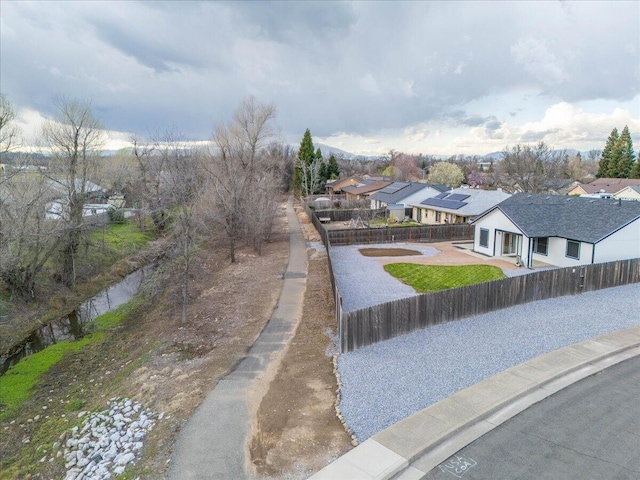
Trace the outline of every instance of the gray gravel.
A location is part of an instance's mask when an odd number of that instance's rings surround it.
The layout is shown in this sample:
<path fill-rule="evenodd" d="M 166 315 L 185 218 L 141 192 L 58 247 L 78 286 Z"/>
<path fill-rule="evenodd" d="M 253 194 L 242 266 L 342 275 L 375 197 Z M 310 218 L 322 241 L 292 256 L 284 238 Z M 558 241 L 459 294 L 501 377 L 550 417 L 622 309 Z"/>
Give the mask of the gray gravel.
<path fill-rule="evenodd" d="M 429 328 L 366 347 L 339 357 L 338 368 L 342 383 L 340 409 L 347 424 L 361 441 L 404 418 L 482 380 L 511 367 L 548 352 L 600 335 L 640 324 L 640 286 L 636 284 L 565 297 L 534 302 Z M 365 274 L 357 272 L 361 279 Z M 365 277 L 372 278 L 368 271 Z"/>
<path fill-rule="evenodd" d="M 332 247 L 331 252 L 332 265 L 339 292 L 343 300 L 342 307 L 345 312 L 351 311 L 386 302 L 417 295 L 414 289 L 387 273 L 377 260 L 384 257 L 366 257 L 359 253 L 360 248 L 404 248 L 419 251 L 425 256 L 435 256 L 440 252 L 432 247 L 424 245 L 400 243 L 394 244 L 381 244 L 359 245 Z M 392 257 L 401 261 L 403 257 Z"/>

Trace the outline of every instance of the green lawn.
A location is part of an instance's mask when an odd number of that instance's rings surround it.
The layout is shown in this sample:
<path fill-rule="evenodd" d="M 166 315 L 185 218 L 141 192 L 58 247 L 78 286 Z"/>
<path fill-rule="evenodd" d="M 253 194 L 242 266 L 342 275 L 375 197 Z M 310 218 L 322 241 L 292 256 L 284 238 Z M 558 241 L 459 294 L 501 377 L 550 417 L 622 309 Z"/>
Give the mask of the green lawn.
<path fill-rule="evenodd" d="M 143 247 L 150 239 L 150 235 L 141 232 L 139 226 L 134 222 L 128 220 L 123 223 L 115 223 L 108 225 L 105 231 L 100 230 L 93 232 L 93 242 L 97 244 L 103 242 L 112 249 L 127 251 L 131 249 L 136 250 Z"/>
<path fill-rule="evenodd" d="M 443 266 L 435 265 L 424 265 L 409 263 L 395 263 L 385 265 L 385 270 L 392 275 L 415 289 L 419 294 L 480 283 L 505 278 L 500 268 L 494 266 L 480 265 Z"/>
<path fill-rule="evenodd" d="M 117 308 L 98 317 L 94 321 L 94 332 L 76 341 L 66 341 L 54 344 L 41 351 L 26 357 L 6 372 L 0 379 L 0 420 L 12 414 L 32 395 L 34 387 L 38 384 L 40 377 L 54 366 L 66 355 L 73 352 L 78 352 L 91 343 L 97 343 L 103 340 L 107 331 L 119 325 L 139 304 L 139 300 L 135 299 L 122 305 Z"/>
<path fill-rule="evenodd" d="M 126 221 L 123 223 L 114 223 L 96 230 L 91 233 L 91 249 L 89 253 L 88 261 L 96 265 L 107 266 L 111 265 L 121 258 L 134 254 L 143 248 L 153 237 L 151 232 L 142 232 L 136 222 L 130 221 Z"/>

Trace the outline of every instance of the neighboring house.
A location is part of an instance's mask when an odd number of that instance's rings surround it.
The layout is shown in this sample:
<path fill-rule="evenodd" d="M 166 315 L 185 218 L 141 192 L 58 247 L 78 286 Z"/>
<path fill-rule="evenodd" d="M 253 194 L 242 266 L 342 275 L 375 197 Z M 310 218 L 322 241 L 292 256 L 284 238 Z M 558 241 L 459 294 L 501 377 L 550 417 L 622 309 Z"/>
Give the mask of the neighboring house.
<path fill-rule="evenodd" d="M 386 208 L 389 212 L 389 217 L 401 220 L 406 216 L 405 209 L 413 203 L 424 199 L 430 196 L 438 195 L 447 189 L 447 187 L 438 185 L 432 185 L 424 183 L 412 182 L 394 182 L 370 196 L 372 209 L 379 209 Z M 412 214 L 408 213 L 409 217 Z"/>
<path fill-rule="evenodd" d="M 612 178 L 599 178 L 587 184 L 582 184 L 577 186 L 568 192 L 568 195 L 578 195 L 604 193 L 613 194 L 628 186 L 640 186 L 640 179 Z"/>
<path fill-rule="evenodd" d="M 640 202 L 566 196 L 526 194 L 516 194 L 487 211 L 474 220 L 475 230 L 474 251 L 491 257 L 510 256 L 519 256 L 524 265 L 531 269 L 534 260 L 561 267 L 605 262 L 640 257 Z"/>
<path fill-rule="evenodd" d="M 492 191 L 464 188 L 456 188 L 412 204 L 412 218 L 417 222 L 425 224 L 443 224 L 466 223 L 511 196 L 509 194 L 498 190 Z"/>
<path fill-rule="evenodd" d="M 383 180 L 387 180 L 386 178 L 379 176 L 373 177 L 367 174 L 362 176 L 356 175 L 341 179 L 330 180 L 326 182 L 325 186 L 325 190 L 327 194 L 340 194 L 344 193 L 343 189 L 350 186 L 357 185 L 363 185 L 374 181 Z"/>
<path fill-rule="evenodd" d="M 331 180 L 327 181 L 325 186 L 325 190 L 327 194 L 337 194 L 342 193 L 342 188 L 345 187 L 362 183 L 364 179 L 358 176 L 351 176 L 351 177 L 340 179 Z"/>
<path fill-rule="evenodd" d="M 83 204 L 83 217 L 98 215 L 107 213 L 110 208 L 114 208 L 109 204 Z M 64 210 L 64 206 L 62 202 L 58 201 L 55 201 L 48 204 L 46 209 L 45 218 L 51 220 L 56 220 L 62 218 Z"/>
<path fill-rule="evenodd" d="M 361 200 L 368 199 L 373 194 L 393 183 L 387 180 L 376 180 L 367 183 L 343 187 L 342 190 L 346 195 L 346 200 Z"/>
<path fill-rule="evenodd" d="M 81 180 L 76 180 L 75 185 L 76 191 L 84 191 L 85 198 L 85 202 L 83 206 L 83 216 L 89 216 L 104 213 L 109 209 L 107 190 L 90 181 L 84 182 L 84 188 Z M 59 219 L 64 217 L 69 201 L 67 197 L 68 189 L 66 185 L 60 181 L 56 181 L 50 180 L 47 185 L 51 193 L 50 197 L 56 198 L 47 204 L 45 214 L 45 218 L 50 219 Z"/>
<path fill-rule="evenodd" d="M 640 201 L 640 186 L 627 186 L 614 194 L 613 193 L 613 198 L 617 199 L 628 200 L 633 200 Z"/>

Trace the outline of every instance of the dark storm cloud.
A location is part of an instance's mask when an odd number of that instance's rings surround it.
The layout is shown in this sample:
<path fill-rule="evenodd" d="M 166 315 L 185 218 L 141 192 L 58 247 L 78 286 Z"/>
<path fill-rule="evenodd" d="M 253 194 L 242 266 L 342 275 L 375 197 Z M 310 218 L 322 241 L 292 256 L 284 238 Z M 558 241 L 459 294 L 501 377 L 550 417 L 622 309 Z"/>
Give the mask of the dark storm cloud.
<path fill-rule="evenodd" d="M 519 105 L 496 105 L 496 109 L 473 110 L 472 103 L 504 92 L 525 91 L 540 95 L 540 102 L 595 100 L 631 100 L 640 90 L 637 31 L 640 3 L 580 2 L 566 6 L 551 2 L 93 2 L 2 2 L 0 57 L 1 88 L 19 108 L 31 108 L 51 114 L 51 99 L 60 94 L 93 101 L 108 128 L 143 134 L 174 123 L 194 138 L 207 138 L 214 124 L 228 120 L 237 104 L 249 94 L 277 106 L 280 124 L 285 132 L 303 132 L 307 127 L 321 137 L 337 132 L 358 134 L 405 127 L 436 120 L 463 127 L 484 127 L 488 135 L 500 135 L 501 117 L 518 110 Z"/>
<path fill-rule="evenodd" d="M 179 70 L 175 65 L 181 65 L 201 68 L 205 65 L 201 60 L 194 57 L 189 58 L 179 52 L 173 50 L 173 45 L 160 44 L 153 38 L 138 36 L 136 31 L 118 23 L 102 18 L 91 21 L 99 38 L 124 54 L 133 57 L 140 63 L 158 72 L 166 72 Z"/>

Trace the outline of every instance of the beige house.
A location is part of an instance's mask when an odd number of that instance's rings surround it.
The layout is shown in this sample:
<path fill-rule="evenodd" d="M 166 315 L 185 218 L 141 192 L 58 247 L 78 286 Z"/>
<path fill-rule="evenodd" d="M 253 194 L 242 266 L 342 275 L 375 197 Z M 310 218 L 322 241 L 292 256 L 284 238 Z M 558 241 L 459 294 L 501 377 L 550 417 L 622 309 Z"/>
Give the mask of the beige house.
<path fill-rule="evenodd" d="M 363 182 L 363 178 L 356 176 L 351 176 L 351 177 L 340 179 L 331 180 L 327 181 L 325 188 L 327 194 L 337 194 L 342 193 L 343 187 L 352 186 Z"/>
<path fill-rule="evenodd" d="M 613 194 L 623 189 L 628 186 L 640 186 L 640 179 L 612 178 L 598 178 L 591 183 L 579 185 L 568 192 L 568 195 L 581 195 L 603 193 Z"/>
<path fill-rule="evenodd" d="M 432 225 L 439 224 L 446 224 L 467 223 L 473 219 L 511 196 L 510 194 L 497 190 L 493 191 L 465 188 L 457 188 L 423 200 L 421 202 L 412 204 L 412 219 L 419 223 Z"/>
<path fill-rule="evenodd" d="M 628 200 L 633 200 L 640 201 L 640 186 L 626 186 L 626 187 L 617 192 L 613 194 L 613 198 L 617 199 Z"/>
<path fill-rule="evenodd" d="M 368 199 L 373 194 L 381 190 L 394 182 L 383 180 L 377 180 L 369 183 L 349 186 L 342 188 L 342 190 L 346 195 L 346 200 L 361 200 Z"/>

